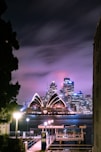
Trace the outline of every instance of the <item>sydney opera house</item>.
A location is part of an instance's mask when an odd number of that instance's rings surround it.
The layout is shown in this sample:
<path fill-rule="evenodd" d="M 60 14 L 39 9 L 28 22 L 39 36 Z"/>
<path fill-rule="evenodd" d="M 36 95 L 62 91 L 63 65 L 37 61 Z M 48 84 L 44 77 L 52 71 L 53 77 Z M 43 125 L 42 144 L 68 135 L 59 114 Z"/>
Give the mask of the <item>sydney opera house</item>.
<path fill-rule="evenodd" d="M 35 93 L 31 100 L 28 104 L 26 108 L 27 108 L 27 113 L 36 114 L 92 114 L 92 99 L 91 95 L 85 95 L 80 91 L 77 93 L 74 92 L 74 82 L 69 79 L 71 78 L 64 78 L 63 84 L 61 89 L 59 91 L 55 82 L 56 81 L 52 81 L 45 95 L 46 96 L 41 97 L 38 93 Z"/>

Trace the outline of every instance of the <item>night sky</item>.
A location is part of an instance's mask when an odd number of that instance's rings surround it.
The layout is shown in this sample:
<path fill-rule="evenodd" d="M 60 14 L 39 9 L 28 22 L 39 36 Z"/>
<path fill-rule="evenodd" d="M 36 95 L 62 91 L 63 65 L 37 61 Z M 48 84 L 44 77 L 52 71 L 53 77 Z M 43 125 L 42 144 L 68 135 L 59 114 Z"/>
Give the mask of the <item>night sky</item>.
<path fill-rule="evenodd" d="M 85 94 L 92 94 L 93 64 L 93 45 L 94 35 L 96 31 L 96 27 L 101 15 L 101 0 L 6 0 L 6 5 L 7 3 L 8 8 L 3 17 L 6 21 L 10 20 L 12 24 L 13 30 L 17 32 L 17 38 L 20 45 L 20 49 L 14 52 L 15 56 L 18 57 L 19 63 L 19 69 L 13 73 L 13 82 L 19 81 L 21 88 L 19 92 L 18 99 L 18 103 L 23 104 L 30 101 L 36 91 L 40 96 L 44 96 L 50 83 L 55 80 L 59 91 L 63 82 L 64 77 L 69 77 L 75 84 L 75 92 L 78 92 L 80 90 Z"/>

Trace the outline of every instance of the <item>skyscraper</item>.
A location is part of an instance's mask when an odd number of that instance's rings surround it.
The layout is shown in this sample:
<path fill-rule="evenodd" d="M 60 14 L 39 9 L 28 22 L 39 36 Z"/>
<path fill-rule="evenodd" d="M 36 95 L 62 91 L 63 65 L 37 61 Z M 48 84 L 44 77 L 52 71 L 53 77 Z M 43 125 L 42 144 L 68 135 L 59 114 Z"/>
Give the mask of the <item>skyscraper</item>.
<path fill-rule="evenodd" d="M 52 81 L 50 84 L 45 96 L 46 103 L 51 97 L 51 96 L 55 94 L 56 92 L 57 94 L 57 86 L 55 82 L 56 81 Z"/>
<path fill-rule="evenodd" d="M 64 95 L 64 96 L 68 96 L 73 94 L 74 92 L 74 82 L 69 79 L 71 78 L 64 78 L 63 86 L 62 89 L 61 89 Z"/>

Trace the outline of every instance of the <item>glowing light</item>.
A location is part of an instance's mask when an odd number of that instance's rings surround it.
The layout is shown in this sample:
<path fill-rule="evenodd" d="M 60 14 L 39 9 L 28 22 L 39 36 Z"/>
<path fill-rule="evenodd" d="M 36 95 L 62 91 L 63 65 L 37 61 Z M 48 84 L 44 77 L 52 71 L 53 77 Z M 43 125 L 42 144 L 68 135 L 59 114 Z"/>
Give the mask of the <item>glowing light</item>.
<path fill-rule="evenodd" d="M 17 112 L 13 113 L 13 118 L 18 119 L 20 119 L 22 117 L 22 113 L 20 112 Z"/>
<path fill-rule="evenodd" d="M 72 95 L 77 96 L 77 93 L 75 93 Z"/>
<path fill-rule="evenodd" d="M 15 112 L 13 113 L 13 117 L 16 121 L 15 132 L 16 139 L 18 135 L 18 120 L 22 117 L 22 113 L 20 112 Z"/>

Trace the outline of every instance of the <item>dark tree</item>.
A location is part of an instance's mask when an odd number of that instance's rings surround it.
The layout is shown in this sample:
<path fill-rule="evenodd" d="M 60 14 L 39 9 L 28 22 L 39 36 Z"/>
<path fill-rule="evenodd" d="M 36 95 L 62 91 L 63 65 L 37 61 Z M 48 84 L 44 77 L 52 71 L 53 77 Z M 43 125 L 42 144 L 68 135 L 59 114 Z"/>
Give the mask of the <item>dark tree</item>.
<path fill-rule="evenodd" d="M 17 70 L 18 68 L 18 59 L 13 55 L 13 51 L 19 49 L 19 45 L 17 40 L 16 37 L 16 32 L 13 32 L 13 30 L 10 22 L 9 21 L 7 22 L 1 18 L 2 14 L 6 11 L 7 7 L 5 2 L 3 1 L 5 0 L 0 0 L 0 110 L 5 107 L 14 102 L 16 103 L 17 98 L 16 98 L 19 92 L 20 86 L 18 82 L 17 81 L 14 85 L 11 81 L 12 79 L 12 71 Z"/>

